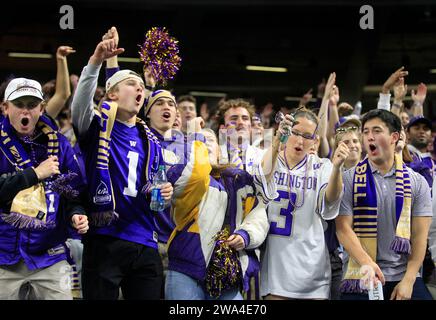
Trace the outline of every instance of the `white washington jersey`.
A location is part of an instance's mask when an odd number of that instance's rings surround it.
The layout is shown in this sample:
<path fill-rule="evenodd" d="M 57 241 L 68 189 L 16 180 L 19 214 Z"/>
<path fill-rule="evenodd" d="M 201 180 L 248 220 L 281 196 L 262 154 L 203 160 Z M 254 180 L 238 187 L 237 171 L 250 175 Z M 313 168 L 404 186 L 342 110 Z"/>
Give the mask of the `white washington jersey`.
<path fill-rule="evenodd" d="M 266 248 L 262 255 L 261 268 L 261 296 L 270 294 L 297 299 L 325 299 L 329 298 L 331 272 L 328 249 L 325 242 L 324 233 L 327 224 L 322 220 L 334 219 L 338 214 L 342 195 L 338 200 L 326 207 L 324 197 L 328 181 L 332 171 L 332 162 L 327 159 L 321 159 L 315 155 L 307 155 L 302 161 L 293 168 L 289 170 L 283 158 L 279 157 L 272 177 L 277 188 L 278 197 L 268 204 L 267 210 L 270 227 L 266 242 Z"/>

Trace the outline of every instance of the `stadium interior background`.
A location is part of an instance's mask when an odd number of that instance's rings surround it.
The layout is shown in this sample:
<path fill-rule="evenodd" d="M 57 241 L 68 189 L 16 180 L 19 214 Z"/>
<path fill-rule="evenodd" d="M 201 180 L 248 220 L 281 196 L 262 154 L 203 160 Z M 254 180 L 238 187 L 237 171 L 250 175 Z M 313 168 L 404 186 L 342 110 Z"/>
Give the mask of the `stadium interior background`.
<path fill-rule="evenodd" d="M 60 45 L 69 45 L 78 51 L 68 57 L 70 73 L 79 74 L 103 34 L 113 25 L 117 27 L 120 35 L 120 46 L 126 49 L 123 57 L 138 58 L 138 44 L 142 44 L 146 30 L 154 26 L 167 27 L 170 34 L 179 40 L 180 54 L 183 59 L 181 69 L 169 86 L 178 95 L 193 92 L 225 93 L 229 97 L 242 97 L 251 99 L 258 107 L 270 102 L 277 108 L 284 106 L 296 106 L 298 100 L 308 89 L 313 88 L 315 97 L 318 83 L 332 71 L 336 72 L 342 100 L 354 105 L 360 99 L 366 111 L 376 106 L 378 94 L 385 79 L 401 65 L 410 73 L 406 80 L 410 90 L 423 81 L 428 87 L 425 114 L 431 119 L 436 119 L 436 32 L 436 1 L 383 1 L 371 2 L 353 1 L 217 0 L 88 0 L 84 1 L 18 1 L 8 4 L 0 20 L 0 76 L 3 82 L 9 75 L 30 77 L 43 82 L 56 78 L 55 50 Z M 374 8 L 374 30 L 362 30 L 358 24 L 362 16 L 358 9 L 367 3 Z M 62 30 L 58 24 L 63 15 L 58 11 L 62 5 L 71 5 L 74 10 L 74 29 Z M 13 58 L 9 56 L 11 52 L 48 53 L 54 56 L 50 59 Z M 247 65 L 269 66 L 287 68 L 287 73 L 248 71 Z M 141 71 L 143 64 L 136 62 L 120 62 L 121 67 Z M 207 101 L 212 103 L 219 98 L 197 95 L 198 102 Z M 104 76 L 100 74 L 100 84 L 104 84 Z"/>

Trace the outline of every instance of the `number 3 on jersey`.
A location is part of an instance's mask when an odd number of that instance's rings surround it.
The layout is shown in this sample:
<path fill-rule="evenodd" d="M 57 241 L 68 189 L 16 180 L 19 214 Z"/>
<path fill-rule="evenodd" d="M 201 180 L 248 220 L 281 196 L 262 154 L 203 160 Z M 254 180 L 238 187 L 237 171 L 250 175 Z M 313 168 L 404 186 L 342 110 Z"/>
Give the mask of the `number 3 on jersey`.
<path fill-rule="evenodd" d="M 286 236 L 290 236 L 292 231 L 293 214 L 294 208 L 293 204 L 296 200 L 296 194 L 291 192 L 291 201 L 289 201 L 289 192 L 285 191 L 278 190 L 279 195 L 274 201 L 274 205 L 270 205 L 268 209 L 271 218 L 271 210 L 280 210 L 278 218 L 280 219 L 280 224 L 278 223 L 279 221 L 271 221 L 270 225 L 269 234 L 274 235 Z M 284 225 L 284 227 L 279 227 L 278 225 Z"/>

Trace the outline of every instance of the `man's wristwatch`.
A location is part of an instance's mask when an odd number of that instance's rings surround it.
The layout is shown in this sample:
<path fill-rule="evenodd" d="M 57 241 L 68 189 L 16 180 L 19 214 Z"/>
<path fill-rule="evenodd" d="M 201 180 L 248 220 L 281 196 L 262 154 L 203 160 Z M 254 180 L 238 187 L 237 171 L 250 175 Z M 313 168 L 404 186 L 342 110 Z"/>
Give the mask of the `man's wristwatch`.
<path fill-rule="evenodd" d="M 155 89 L 156 88 L 148 85 L 144 85 L 145 89 L 149 90 L 150 91 L 154 91 Z"/>

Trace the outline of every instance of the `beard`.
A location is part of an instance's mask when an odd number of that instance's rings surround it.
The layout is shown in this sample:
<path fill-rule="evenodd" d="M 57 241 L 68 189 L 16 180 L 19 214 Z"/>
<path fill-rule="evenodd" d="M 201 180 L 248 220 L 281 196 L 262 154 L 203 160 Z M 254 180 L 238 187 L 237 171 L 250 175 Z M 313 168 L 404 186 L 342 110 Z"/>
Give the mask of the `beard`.
<path fill-rule="evenodd" d="M 429 140 L 427 139 L 424 140 L 420 139 L 411 139 L 411 144 L 415 147 L 420 150 L 426 148 L 427 148 L 428 144 L 429 144 Z"/>

